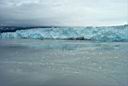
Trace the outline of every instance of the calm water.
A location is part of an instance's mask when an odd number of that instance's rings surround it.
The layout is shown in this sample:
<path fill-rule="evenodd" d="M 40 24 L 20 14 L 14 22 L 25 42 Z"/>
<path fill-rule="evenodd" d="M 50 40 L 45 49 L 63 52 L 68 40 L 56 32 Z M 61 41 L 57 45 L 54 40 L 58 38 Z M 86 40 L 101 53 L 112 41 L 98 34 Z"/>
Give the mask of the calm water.
<path fill-rule="evenodd" d="M 63 40 L 0 40 L 0 86 L 128 86 L 128 42 L 111 42 L 101 43 L 97 42 L 79 41 L 71 40 L 73 41 L 67 40 L 69 41 Z"/>

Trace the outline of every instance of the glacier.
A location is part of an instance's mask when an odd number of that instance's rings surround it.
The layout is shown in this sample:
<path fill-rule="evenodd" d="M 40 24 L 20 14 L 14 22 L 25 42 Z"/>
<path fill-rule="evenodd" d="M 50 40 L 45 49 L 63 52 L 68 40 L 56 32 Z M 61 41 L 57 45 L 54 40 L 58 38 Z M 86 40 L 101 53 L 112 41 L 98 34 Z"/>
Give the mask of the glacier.
<path fill-rule="evenodd" d="M 100 41 L 113 41 L 111 42 L 116 41 L 116 42 L 123 41 L 128 41 L 128 25 L 123 25 L 119 26 L 112 26 L 104 27 L 106 26 L 102 27 L 57 27 L 41 28 L 36 28 L 21 30 L 17 30 L 14 32 L 1 32 L 0 35 L 0 39 L 41 39 L 39 40 L 48 39 L 55 39 L 72 40 L 83 40 Z"/>

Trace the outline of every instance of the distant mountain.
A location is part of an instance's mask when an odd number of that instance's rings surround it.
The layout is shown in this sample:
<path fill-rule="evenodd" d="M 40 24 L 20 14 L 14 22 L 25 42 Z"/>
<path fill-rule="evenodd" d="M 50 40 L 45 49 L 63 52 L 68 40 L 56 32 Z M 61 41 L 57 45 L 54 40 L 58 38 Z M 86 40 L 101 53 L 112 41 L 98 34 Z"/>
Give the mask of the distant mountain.
<path fill-rule="evenodd" d="M 24 30 L 29 29 L 42 28 L 74 28 L 74 27 L 69 26 L 71 27 L 65 26 L 0 26 L 0 33 L 7 32 L 14 32 L 18 30 Z M 81 27 L 80 28 L 123 28 L 121 27 L 125 28 L 128 27 L 128 24 L 125 24 L 125 25 L 111 26 L 105 26 L 95 27 L 91 26 Z M 79 27 L 75 27 L 75 28 L 79 28 Z"/>

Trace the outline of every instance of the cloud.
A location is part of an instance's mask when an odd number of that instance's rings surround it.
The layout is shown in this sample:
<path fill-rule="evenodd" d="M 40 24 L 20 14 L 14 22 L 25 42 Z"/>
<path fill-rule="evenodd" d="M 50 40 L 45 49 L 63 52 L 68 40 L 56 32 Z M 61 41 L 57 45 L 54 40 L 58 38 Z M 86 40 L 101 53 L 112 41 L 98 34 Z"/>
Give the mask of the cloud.
<path fill-rule="evenodd" d="M 26 5 L 33 4 L 39 4 L 40 2 L 40 0 L 2 0 L 0 1 L 1 5 L 8 7 L 14 7 Z"/>
<path fill-rule="evenodd" d="M 78 25 L 82 26 L 87 25 L 103 25 L 118 24 L 127 23 L 128 17 L 128 1 L 126 0 L 85 0 L 0 0 L 0 22 L 7 24 L 26 24 L 45 25 L 68 25 L 72 26 L 73 25 L 77 26 Z"/>

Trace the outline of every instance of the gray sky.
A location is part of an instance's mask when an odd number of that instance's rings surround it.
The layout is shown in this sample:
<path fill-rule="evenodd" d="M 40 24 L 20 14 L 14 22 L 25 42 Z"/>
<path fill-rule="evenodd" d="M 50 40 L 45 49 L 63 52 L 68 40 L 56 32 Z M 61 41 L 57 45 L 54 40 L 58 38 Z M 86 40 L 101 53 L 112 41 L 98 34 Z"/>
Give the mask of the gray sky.
<path fill-rule="evenodd" d="M 128 0 L 0 0 L 0 24 L 3 25 L 3 24 L 6 25 L 49 25 L 68 26 L 88 26 L 93 25 L 91 26 L 108 25 L 127 24 L 128 22 Z"/>

